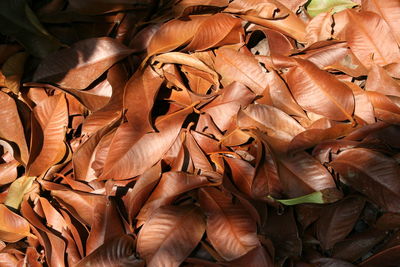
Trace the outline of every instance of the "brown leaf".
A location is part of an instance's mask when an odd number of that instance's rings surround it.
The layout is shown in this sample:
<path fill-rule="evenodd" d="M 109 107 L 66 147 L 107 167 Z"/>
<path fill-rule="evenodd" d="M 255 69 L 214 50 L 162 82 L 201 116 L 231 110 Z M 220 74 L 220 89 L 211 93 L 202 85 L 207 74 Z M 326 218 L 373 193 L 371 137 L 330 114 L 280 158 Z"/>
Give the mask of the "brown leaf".
<path fill-rule="evenodd" d="M 245 107 L 252 102 L 255 97 L 255 95 L 244 86 L 240 83 L 234 82 L 224 88 L 221 95 L 215 98 L 212 102 L 208 104 L 203 108 L 201 110 L 208 113 L 212 118 L 215 123 L 222 132 L 228 129 L 230 124 L 233 122 L 233 118 L 237 113 L 241 107 Z"/>
<path fill-rule="evenodd" d="M 113 239 L 119 238 L 125 234 L 125 230 L 118 212 L 116 202 L 112 199 L 108 199 L 107 202 L 100 202 L 95 205 L 93 212 L 93 222 L 91 226 L 91 230 L 88 237 L 86 241 L 86 255 L 88 255 L 98 248 L 103 244 Z"/>
<path fill-rule="evenodd" d="M 270 0 L 266 1 L 260 0 L 235 0 L 230 3 L 227 10 L 234 5 L 234 7 L 229 11 L 245 15 L 240 16 L 245 20 L 270 28 L 275 29 L 301 42 L 305 42 L 306 29 L 305 23 L 290 10 L 285 6 L 276 0 Z"/>
<path fill-rule="evenodd" d="M 258 103 L 265 104 L 269 104 L 268 101 L 263 101 L 264 98 L 267 98 L 267 93 L 271 100 L 271 104 L 277 108 L 285 112 L 289 115 L 295 115 L 301 117 L 305 117 L 303 109 L 297 104 L 284 81 L 280 78 L 276 71 L 270 71 L 267 75 L 269 79 L 269 87 L 264 93 L 264 97 L 256 102 Z"/>
<path fill-rule="evenodd" d="M 365 85 L 365 89 L 369 91 L 374 91 L 387 95 L 397 96 L 400 97 L 400 84 L 395 80 L 381 67 L 375 64 L 374 63 L 371 67 L 369 74 L 368 72 L 368 77 Z"/>
<path fill-rule="evenodd" d="M 371 11 L 376 13 L 380 15 L 385 22 L 389 25 L 391 33 L 396 40 L 399 45 L 400 43 L 400 31 L 396 22 L 400 20 L 400 3 L 395 0 L 380 1 L 374 0 L 362 0 L 362 10 L 367 11 Z"/>
<path fill-rule="evenodd" d="M 128 219 L 131 225 L 133 220 L 148 198 L 150 196 L 151 192 L 159 181 L 161 174 L 161 163 L 155 165 L 140 176 L 134 186 L 132 190 L 128 191 L 128 192 L 123 198 L 124 203 L 127 210 L 128 215 Z"/>
<path fill-rule="evenodd" d="M 35 81 L 55 83 L 63 88 L 80 89 L 85 89 L 115 63 L 129 55 L 132 51 L 112 38 L 105 37 L 94 38 L 83 40 L 74 44 L 71 48 L 62 49 L 47 57 L 42 61 L 35 73 L 33 78 Z"/>
<path fill-rule="evenodd" d="M 141 209 L 137 217 L 139 221 L 139 225 L 148 220 L 149 216 L 158 208 L 164 205 L 172 204 L 175 199 L 180 195 L 184 193 L 199 187 L 214 185 L 206 176 L 197 175 L 189 174 L 182 172 L 164 172 L 157 186 L 146 202 Z"/>
<path fill-rule="evenodd" d="M 7 140 L 14 143 L 19 147 L 16 151 L 15 157 L 21 161 L 21 163 L 26 164 L 28 161 L 29 154 L 24 132 L 24 129 L 20 119 L 15 101 L 11 97 L 4 93 L 0 91 L 0 102 L 2 103 L 2 107 L 0 110 L 0 120 L 1 124 L 0 131 L 0 138 Z"/>
<path fill-rule="evenodd" d="M 342 240 L 350 233 L 354 226 L 365 204 L 365 200 L 359 197 L 348 197 L 330 206 L 323 209 L 322 213 L 316 224 L 317 236 L 320 242 L 323 249 L 326 250 L 332 248 L 337 242 Z"/>
<path fill-rule="evenodd" d="M 98 15 L 111 12 L 134 10 L 134 9 L 146 7 L 151 5 L 151 1 L 146 0 L 136 1 L 119 0 L 115 1 L 105 0 L 90 0 L 83 2 L 76 0 L 71 0 L 69 4 L 71 9 L 81 14 L 94 15 Z"/>
<path fill-rule="evenodd" d="M 230 261 L 239 258 L 258 246 L 260 245 L 256 233 L 256 224 L 247 213 L 245 209 L 241 205 L 232 203 L 231 197 L 225 195 L 215 188 L 203 188 L 199 190 L 199 194 L 201 207 L 205 212 L 207 216 L 207 236 L 213 246 L 224 259 Z"/>
<path fill-rule="evenodd" d="M 324 41 L 330 38 L 331 38 L 332 27 L 333 21 L 332 14 L 329 12 L 323 12 L 314 17 L 307 25 L 306 30 L 306 36 L 308 44 L 312 44 L 319 41 Z"/>
<path fill-rule="evenodd" d="M 136 176 L 142 174 L 147 169 L 152 166 L 161 159 L 161 158 L 171 146 L 178 135 L 184 120 L 188 114 L 192 112 L 192 107 L 188 107 L 170 115 L 166 115 L 154 124 L 159 132 L 137 136 L 137 134 L 128 124 L 124 124 L 119 127 L 112 141 L 106 161 L 100 175 L 100 179 L 124 179 Z"/>
<path fill-rule="evenodd" d="M 249 267 L 268 266 L 273 266 L 273 259 L 263 246 L 260 245 L 243 256 L 230 262 L 233 266 L 245 266 Z"/>
<path fill-rule="evenodd" d="M 94 209 L 98 203 L 102 203 L 106 202 L 106 197 L 102 195 L 99 195 L 69 190 L 51 190 L 51 194 L 62 204 L 66 206 L 71 213 L 80 221 L 85 224 L 89 225 L 93 225 L 94 219 Z"/>
<path fill-rule="evenodd" d="M 262 230 L 263 233 L 270 238 L 274 245 L 276 252 L 275 258 L 280 261 L 284 261 L 287 257 L 298 257 L 301 253 L 302 249 L 302 245 L 301 241 L 294 216 L 293 209 L 287 208 L 282 214 L 278 214 L 276 210 L 270 209 L 268 213 L 268 217 L 266 221 Z"/>
<path fill-rule="evenodd" d="M 231 44 L 239 43 L 243 37 L 244 32 L 242 27 L 241 20 L 234 17 L 228 14 L 220 13 L 211 16 L 198 27 L 191 41 L 182 51 L 195 51 L 193 50 L 202 51 L 214 47 Z"/>
<path fill-rule="evenodd" d="M 43 101 L 37 106 L 34 108 L 33 113 L 39 124 L 34 124 L 33 127 L 31 151 L 27 168 L 27 176 L 38 176 L 42 174 L 52 166 L 63 158 L 66 151 L 66 148 L 64 142 L 66 129 L 68 122 L 68 110 L 64 94 L 58 94 Z"/>
<path fill-rule="evenodd" d="M 146 262 L 136 257 L 135 252 L 135 240 L 129 235 L 124 235 L 124 236 L 111 240 L 105 243 L 99 247 L 94 251 L 81 260 L 75 267 L 84 267 L 88 266 L 99 267 L 105 266 L 114 267 L 144 267 Z"/>
<path fill-rule="evenodd" d="M 4 185 L 12 182 L 16 179 L 18 174 L 17 171 L 17 167 L 21 164 L 14 159 L 9 162 L 3 163 L 0 164 L 0 185 Z"/>
<path fill-rule="evenodd" d="M 400 190 L 400 181 L 397 179 L 400 174 L 400 168 L 395 160 L 380 153 L 368 149 L 360 148 L 355 148 L 344 151 L 330 164 L 336 172 L 338 172 L 347 183 L 360 192 L 368 196 L 368 197 L 386 210 L 392 212 L 399 212 L 399 207 L 400 198 L 399 194 Z"/>
<path fill-rule="evenodd" d="M 366 68 L 370 68 L 373 62 L 381 66 L 396 62 L 400 57 L 400 53 L 396 42 L 391 33 L 391 30 L 382 18 L 374 12 L 356 12 L 347 8 L 346 12 L 349 22 L 346 27 L 346 39 L 352 51 Z"/>
<path fill-rule="evenodd" d="M 175 15 L 175 16 L 179 17 L 187 15 L 194 13 L 201 13 L 205 11 L 212 10 L 219 10 L 219 9 L 228 5 L 228 0 L 207 0 L 199 2 L 195 0 L 183 0 L 178 2 L 177 1 L 173 7 L 173 11 Z"/>
<path fill-rule="evenodd" d="M 253 104 L 244 109 L 240 110 L 238 114 L 237 121 L 238 126 L 244 128 L 258 127 L 262 131 L 267 132 L 269 136 L 277 138 L 286 142 L 291 141 L 294 136 L 305 130 L 298 122 L 284 112 L 274 107 L 266 105 L 257 105 Z"/>
<path fill-rule="evenodd" d="M 377 230 L 371 230 L 362 232 L 351 235 L 346 239 L 337 243 L 334 247 L 333 252 L 333 257 L 351 262 L 353 262 L 367 253 L 376 245 L 384 239 L 386 235 L 383 231 Z"/>
<path fill-rule="evenodd" d="M 254 57 L 252 54 L 248 54 L 244 53 L 228 48 L 221 48 L 216 51 L 215 69 L 222 77 L 221 83 L 226 86 L 235 81 L 237 81 L 245 85 L 251 89 L 256 95 L 262 95 L 267 86 L 268 82 L 268 77 L 262 67 Z"/>
<path fill-rule="evenodd" d="M 345 136 L 354 130 L 353 126 L 350 124 L 345 124 L 339 123 L 341 124 L 335 124 L 328 128 L 322 129 L 309 129 L 302 132 L 295 136 L 290 143 L 288 151 L 298 151 L 310 148 L 326 140 L 335 139 Z"/>
<path fill-rule="evenodd" d="M 100 109 L 95 111 L 86 118 L 83 123 L 82 128 L 82 134 L 91 134 L 105 126 L 114 122 L 121 116 L 123 107 L 123 99 L 125 88 L 126 83 L 129 78 L 127 70 L 122 63 L 117 63 L 111 67 L 108 71 L 107 76 L 107 80 L 112 88 L 112 94 L 110 99 L 108 103 Z"/>
<path fill-rule="evenodd" d="M 332 75 L 319 69 L 319 68 L 309 61 L 300 59 L 295 59 L 297 66 L 289 70 L 286 76 L 289 88 L 297 102 L 301 106 L 306 110 L 322 115 L 333 120 L 352 120 L 352 116 L 354 109 L 354 100 L 352 92 L 346 85 L 338 80 Z"/>
<path fill-rule="evenodd" d="M 351 89 L 352 89 L 354 97 L 355 105 L 354 115 L 361 119 L 365 121 L 366 123 L 371 124 L 375 123 L 375 118 L 374 109 L 368 96 L 365 91 L 353 83 L 349 82 L 345 82 L 347 86 Z"/>
<path fill-rule="evenodd" d="M 206 228 L 205 223 L 204 216 L 198 207 L 190 205 L 184 206 L 168 206 L 162 207 L 156 210 L 139 232 L 138 241 L 138 251 L 141 257 L 145 258 L 147 266 L 174 266 L 178 267 L 186 258 L 197 245 L 200 241 Z"/>
<path fill-rule="evenodd" d="M 251 191 L 254 178 L 255 174 L 255 168 L 249 163 L 241 159 L 225 157 L 225 159 L 230 167 L 232 174 L 233 181 L 234 181 L 236 186 L 243 192 L 247 194 L 248 196 L 252 196 L 252 191 Z"/>
<path fill-rule="evenodd" d="M 279 169 L 279 177 L 284 189 L 284 193 L 291 198 L 297 197 L 309 194 L 315 191 L 319 191 L 330 188 L 336 188 L 335 183 L 332 176 L 324 166 L 322 165 L 314 158 L 305 152 L 301 151 L 292 155 L 277 157 Z"/>
<path fill-rule="evenodd" d="M 384 266 L 388 264 L 388 263 L 396 265 L 400 264 L 400 252 L 399 254 L 400 249 L 400 245 L 399 245 L 392 247 L 385 250 L 370 257 L 359 264 L 359 266 L 365 267 Z"/>
<path fill-rule="evenodd" d="M 125 88 L 124 103 L 124 108 L 128 110 L 125 115 L 132 130 L 136 131 L 140 133 L 144 133 L 152 131 L 151 118 L 150 119 L 151 112 L 155 99 L 157 93 L 163 81 L 163 79 L 149 66 L 142 70 L 138 70 L 128 81 Z"/>
<path fill-rule="evenodd" d="M 28 236 L 31 236 L 29 223 L 22 217 L 16 214 L 10 210 L 4 205 L 0 203 L 0 240 L 7 242 L 16 242 Z"/>

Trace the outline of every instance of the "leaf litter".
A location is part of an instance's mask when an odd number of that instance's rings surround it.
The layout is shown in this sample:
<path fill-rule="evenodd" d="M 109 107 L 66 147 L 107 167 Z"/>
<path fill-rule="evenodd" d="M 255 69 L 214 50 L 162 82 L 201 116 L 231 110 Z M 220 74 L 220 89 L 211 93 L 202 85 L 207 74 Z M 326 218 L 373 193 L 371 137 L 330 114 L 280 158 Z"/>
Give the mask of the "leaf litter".
<path fill-rule="evenodd" d="M 400 5 L 398 1 L 354 0 L 327 1 L 243 0 L 91 1 L 64 0 L 32 1 L 2 1 L 0 19 L 0 266 L 341 266 L 400 266 L 400 57 L 399 42 Z"/>

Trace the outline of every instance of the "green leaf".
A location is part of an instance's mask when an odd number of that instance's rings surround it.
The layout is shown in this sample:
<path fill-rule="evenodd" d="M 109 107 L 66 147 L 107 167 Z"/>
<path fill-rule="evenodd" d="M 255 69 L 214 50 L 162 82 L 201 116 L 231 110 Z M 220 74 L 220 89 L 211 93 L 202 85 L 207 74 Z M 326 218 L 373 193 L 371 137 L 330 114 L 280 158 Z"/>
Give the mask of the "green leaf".
<path fill-rule="evenodd" d="M 17 179 L 13 182 L 9 188 L 9 190 L 5 201 L 4 204 L 15 209 L 18 209 L 22 201 L 25 194 L 26 193 L 31 189 L 33 182 L 35 179 L 35 177 L 24 176 Z"/>
<path fill-rule="evenodd" d="M 310 16 L 314 17 L 321 13 L 326 12 L 336 13 L 348 8 L 351 8 L 357 5 L 357 4 L 349 0 L 311 0 L 306 9 L 307 9 L 308 12 Z"/>
<path fill-rule="evenodd" d="M 335 188 L 328 188 L 323 190 L 314 192 L 306 195 L 290 199 L 274 199 L 273 197 L 269 196 L 267 197 L 269 198 L 283 204 L 288 206 L 308 203 L 317 204 L 323 204 L 335 202 L 340 199 L 341 199 L 343 195 L 340 191 Z"/>

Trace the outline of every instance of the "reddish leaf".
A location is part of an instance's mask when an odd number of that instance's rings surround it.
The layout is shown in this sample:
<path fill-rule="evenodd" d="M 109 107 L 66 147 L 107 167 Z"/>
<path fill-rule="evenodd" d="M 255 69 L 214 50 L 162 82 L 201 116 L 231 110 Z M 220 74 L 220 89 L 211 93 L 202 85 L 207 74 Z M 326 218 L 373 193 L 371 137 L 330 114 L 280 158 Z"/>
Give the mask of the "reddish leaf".
<path fill-rule="evenodd" d="M 0 240 L 7 242 L 16 242 L 21 239 L 31 235 L 30 232 L 30 227 L 28 222 L 22 217 L 8 209 L 4 204 L 0 204 Z"/>
<path fill-rule="evenodd" d="M 212 102 L 205 106 L 202 110 L 208 113 L 212 118 L 215 123 L 222 132 L 228 129 L 230 124 L 233 122 L 233 116 L 236 115 L 240 108 L 240 107 L 244 107 L 251 103 L 255 96 L 252 92 L 248 90 L 245 86 L 238 82 L 234 82 L 223 89 L 222 94 L 214 99 Z"/>
<path fill-rule="evenodd" d="M 144 267 L 145 265 L 144 261 L 136 257 L 135 252 L 135 241 L 132 237 L 128 235 L 124 235 L 124 236 L 111 240 L 103 244 L 90 254 L 88 255 L 75 265 L 77 267 L 83 267 L 87 266 L 100 267 L 104 266 L 115 267 Z"/>
<path fill-rule="evenodd" d="M 139 177 L 132 190 L 127 193 L 123 200 L 127 210 L 128 214 L 128 219 L 131 224 L 133 219 L 142 207 L 145 202 L 150 195 L 151 192 L 156 185 L 160 178 L 161 174 L 161 164 L 156 164 Z"/>
<path fill-rule="evenodd" d="M 231 265 L 238 266 L 256 267 L 261 266 L 273 266 L 273 259 L 263 246 L 262 247 L 261 245 L 256 248 L 248 252 L 248 253 L 241 257 L 230 262 Z"/>
<path fill-rule="evenodd" d="M 235 0 L 228 5 L 228 9 L 233 6 L 230 12 L 242 14 L 242 18 L 251 22 L 270 28 L 275 29 L 301 42 L 306 42 L 305 35 L 306 35 L 305 28 L 305 23 L 296 16 L 293 12 L 276 0 L 267 0 L 269 1 L 255 0 L 248 1 L 242 0 Z"/>
<path fill-rule="evenodd" d="M 400 32 L 398 27 L 396 23 L 400 18 L 400 3 L 396 0 L 381 1 L 373 0 L 362 0 L 362 10 L 375 12 L 380 15 L 385 22 L 389 25 L 391 33 L 396 40 L 399 45 L 400 43 Z"/>
<path fill-rule="evenodd" d="M 64 88 L 83 89 L 87 88 L 91 83 L 102 75 L 109 68 L 118 61 L 124 58 L 130 54 L 131 50 L 112 38 L 105 37 L 93 38 L 80 41 L 75 44 L 70 48 L 61 50 L 44 59 L 39 66 L 34 75 L 34 80 L 37 81 L 55 83 Z"/>
<path fill-rule="evenodd" d="M 224 259 L 230 261 L 239 258 L 258 246 L 260 245 L 256 233 L 256 224 L 247 213 L 245 209 L 241 205 L 232 203 L 231 197 L 225 195 L 215 188 L 203 188 L 199 190 L 200 202 L 202 208 L 205 212 L 207 216 L 207 235 L 212 245 Z"/>
<path fill-rule="evenodd" d="M 324 116 L 333 120 L 352 120 L 352 116 L 354 108 L 354 100 L 352 92 L 347 86 L 338 80 L 332 75 L 321 70 L 312 63 L 308 61 L 296 58 L 297 66 L 289 70 L 286 77 L 291 91 L 296 100 L 304 109 Z"/>
<path fill-rule="evenodd" d="M 27 176 L 38 176 L 42 174 L 55 164 L 61 160 L 64 156 L 66 149 L 64 142 L 66 129 L 68 122 L 68 113 L 67 106 L 64 94 L 58 94 L 43 101 L 37 106 L 34 108 L 33 113 L 38 121 L 39 125 L 35 124 L 33 126 L 33 131 L 31 143 L 31 152 L 27 168 Z"/>
<path fill-rule="evenodd" d="M 288 115 L 282 111 L 278 109 L 271 106 L 263 105 L 250 105 L 245 109 L 240 110 L 238 114 L 237 123 L 239 127 L 246 128 L 256 127 L 263 131 L 268 133 L 268 135 L 284 141 L 289 142 L 295 136 L 305 130 L 298 122 Z"/>
<path fill-rule="evenodd" d="M 391 29 L 389 27 L 381 17 L 375 13 L 371 12 L 358 12 L 348 9 L 345 11 L 349 20 L 346 30 L 346 39 L 352 51 L 365 67 L 370 68 L 373 62 L 381 66 L 389 64 L 394 62 L 400 58 L 400 53 L 396 42 L 391 33 Z"/>
<path fill-rule="evenodd" d="M 166 152 L 170 148 L 177 136 L 184 120 L 188 114 L 192 111 L 192 106 L 170 115 L 166 115 L 158 121 L 155 125 L 159 132 L 137 136 L 137 132 L 133 131 L 129 124 L 124 124 L 119 127 L 112 141 L 108 155 L 100 176 L 101 179 L 124 179 L 136 176 L 142 174 L 148 168 L 154 165 Z"/>
<path fill-rule="evenodd" d="M 221 48 L 216 51 L 215 69 L 222 77 L 221 83 L 226 86 L 235 81 L 237 81 L 245 85 L 251 89 L 256 95 L 262 95 L 267 86 L 268 82 L 268 77 L 262 67 L 255 58 L 251 55 L 236 51 L 232 49 L 228 48 Z"/>
<path fill-rule="evenodd" d="M 200 241 L 205 230 L 205 220 L 199 208 L 191 206 L 170 206 L 162 207 L 156 210 L 139 232 L 138 241 L 138 252 L 146 260 L 147 266 L 179 266 L 197 245 Z"/>
<path fill-rule="evenodd" d="M 398 96 L 399 98 L 400 94 L 400 84 L 389 75 L 383 68 L 375 64 L 371 66 L 371 69 L 368 75 L 367 81 L 365 86 L 366 90 L 379 92 L 386 95 Z"/>
<path fill-rule="evenodd" d="M 2 103 L 2 107 L 0 110 L 0 119 L 1 123 L 0 132 L 0 138 L 4 139 L 8 141 L 13 142 L 18 146 L 18 151 L 15 156 L 16 158 L 19 153 L 19 158 L 23 164 L 27 164 L 29 154 L 28 153 L 28 148 L 26 142 L 23 126 L 19 117 L 17 107 L 15 101 L 11 97 L 4 93 L 0 91 L 0 102 Z"/>
<path fill-rule="evenodd" d="M 332 176 L 317 160 L 305 152 L 300 152 L 287 156 L 278 156 L 279 170 L 279 176 L 286 195 L 291 198 L 297 197 L 309 194 L 315 191 L 319 191 L 330 188 L 334 188 L 336 187 Z"/>
<path fill-rule="evenodd" d="M 383 231 L 375 230 L 367 231 L 351 235 L 346 239 L 340 242 L 336 243 L 333 250 L 333 257 L 351 262 L 353 262 L 367 253 L 376 245 L 384 239 L 386 235 Z"/>
<path fill-rule="evenodd" d="M 170 204 L 180 195 L 190 190 L 200 187 L 213 185 L 206 176 L 194 175 L 181 172 L 165 172 L 162 176 L 157 186 L 146 202 L 143 206 L 138 216 L 137 216 L 140 224 L 146 221 L 152 213 L 154 211 L 161 206 Z"/>
<path fill-rule="evenodd" d="M 102 203 L 106 202 L 105 196 L 86 193 L 81 192 L 77 191 L 57 190 L 52 190 L 51 193 L 54 197 L 67 207 L 70 212 L 75 216 L 82 222 L 89 225 L 93 225 L 94 219 L 94 209 L 98 203 Z"/>
<path fill-rule="evenodd" d="M 271 239 L 274 245 L 276 256 L 275 254 L 275 259 L 282 261 L 289 257 L 297 257 L 301 254 L 302 246 L 292 208 L 287 208 L 282 214 L 278 214 L 276 210 L 269 210 L 267 219 L 265 223 L 262 232 Z"/>
<path fill-rule="evenodd" d="M 365 267 L 382 266 L 389 266 L 388 264 L 392 265 L 396 265 L 400 264 L 400 245 L 398 245 L 383 251 L 374 255 L 360 263 L 359 266 Z"/>
<path fill-rule="evenodd" d="M 366 195 L 389 212 L 399 212 L 400 196 L 399 197 L 400 187 L 400 182 L 398 179 L 400 172 L 399 166 L 395 160 L 377 152 L 368 149 L 360 148 L 354 148 L 342 152 L 331 164 L 334 170 L 340 174 L 345 181 L 355 189 Z"/>
<path fill-rule="evenodd" d="M 132 130 L 140 133 L 144 133 L 152 131 L 152 128 L 150 115 L 155 99 L 157 93 L 163 80 L 150 66 L 143 70 L 144 71 L 139 70 L 130 78 L 125 87 L 124 104 L 124 108 L 127 109 L 126 116 L 129 125 L 131 126 Z"/>
<path fill-rule="evenodd" d="M 325 250 L 332 248 L 337 242 L 342 240 L 350 233 L 359 217 L 365 203 L 365 200 L 359 197 L 348 197 L 338 202 L 333 204 L 322 211 L 321 215 L 316 224 L 317 236 L 321 244 L 321 247 Z"/>
<path fill-rule="evenodd" d="M 123 236 L 125 232 L 122 222 L 115 203 L 116 202 L 109 198 L 107 202 L 100 202 L 95 205 L 93 212 L 93 222 L 91 226 L 91 230 L 88 238 L 86 242 L 86 255 L 91 254 L 95 249 L 99 248 L 102 244 L 106 243 L 111 240 Z"/>

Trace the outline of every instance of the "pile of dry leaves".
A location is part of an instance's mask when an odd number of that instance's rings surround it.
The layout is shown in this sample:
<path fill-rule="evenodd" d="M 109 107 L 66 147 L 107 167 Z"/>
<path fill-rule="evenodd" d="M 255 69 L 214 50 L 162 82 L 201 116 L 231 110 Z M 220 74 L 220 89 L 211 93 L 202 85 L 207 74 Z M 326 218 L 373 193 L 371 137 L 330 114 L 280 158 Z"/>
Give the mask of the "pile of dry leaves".
<path fill-rule="evenodd" d="M 154 1 L 116 0 L 0 0 L 0 155 L 0 266 L 244 266 L 248 267 L 279 266 L 383 267 L 400 265 L 400 2 L 396 0 L 335 0 L 331 1 L 313 0 L 185 0 Z"/>

